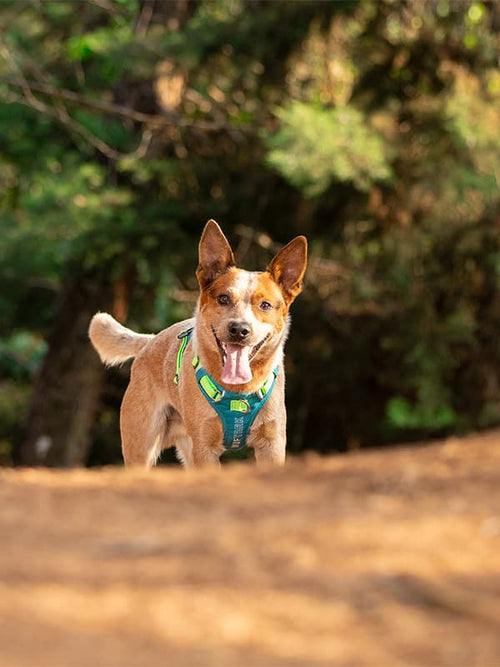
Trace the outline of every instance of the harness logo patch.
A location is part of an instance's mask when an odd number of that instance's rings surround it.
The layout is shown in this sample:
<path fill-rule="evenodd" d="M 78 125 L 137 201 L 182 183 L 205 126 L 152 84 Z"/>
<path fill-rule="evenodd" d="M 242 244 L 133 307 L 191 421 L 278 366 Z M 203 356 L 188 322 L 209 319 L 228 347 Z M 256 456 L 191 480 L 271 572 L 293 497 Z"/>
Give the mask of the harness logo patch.
<path fill-rule="evenodd" d="M 239 447 L 244 433 L 244 417 L 240 416 L 234 419 L 234 427 L 233 438 L 231 446 L 233 447 Z"/>

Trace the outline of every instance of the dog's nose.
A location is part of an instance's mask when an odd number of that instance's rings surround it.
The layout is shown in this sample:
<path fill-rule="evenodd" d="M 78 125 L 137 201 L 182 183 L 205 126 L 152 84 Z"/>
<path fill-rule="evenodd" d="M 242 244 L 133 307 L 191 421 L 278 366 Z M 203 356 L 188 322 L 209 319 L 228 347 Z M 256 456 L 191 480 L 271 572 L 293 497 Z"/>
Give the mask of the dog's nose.
<path fill-rule="evenodd" d="M 228 324 L 228 330 L 231 340 L 235 342 L 244 342 L 250 333 L 250 325 L 246 322 L 239 322 L 233 321 Z"/>

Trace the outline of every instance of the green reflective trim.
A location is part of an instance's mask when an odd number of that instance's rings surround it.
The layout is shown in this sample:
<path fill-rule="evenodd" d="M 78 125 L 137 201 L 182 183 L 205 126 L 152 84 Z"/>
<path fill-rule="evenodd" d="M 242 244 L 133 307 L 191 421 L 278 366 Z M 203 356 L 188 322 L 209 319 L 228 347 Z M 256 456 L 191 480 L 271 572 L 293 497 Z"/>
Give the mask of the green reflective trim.
<path fill-rule="evenodd" d="M 246 400 L 238 399 L 236 400 L 231 400 L 230 403 L 230 410 L 235 412 L 246 413 L 250 411 L 250 406 Z"/>
<path fill-rule="evenodd" d="M 208 396 L 214 401 L 218 401 L 222 398 L 223 394 L 218 388 L 217 386 L 208 375 L 204 375 L 200 380 L 200 384 Z"/>
<path fill-rule="evenodd" d="M 181 343 L 177 354 L 176 367 L 176 373 L 174 377 L 174 383 L 178 386 L 179 381 L 181 366 L 184 353 L 189 341 L 191 337 L 191 330 L 180 332 L 182 333 L 178 335 L 177 339 L 181 339 Z"/>
<path fill-rule="evenodd" d="M 257 392 L 261 398 L 263 398 L 267 395 L 270 390 L 274 385 L 274 382 L 277 375 L 277 371 L 273 371 L 273 374 L 268 378 Z"/>
<path fill-rule="evenodd" d="M 193 368 L 197 368 L 199 364 L 199 358 L 198 356 L 194 356 L 192 360 L 192 364 Z"/>

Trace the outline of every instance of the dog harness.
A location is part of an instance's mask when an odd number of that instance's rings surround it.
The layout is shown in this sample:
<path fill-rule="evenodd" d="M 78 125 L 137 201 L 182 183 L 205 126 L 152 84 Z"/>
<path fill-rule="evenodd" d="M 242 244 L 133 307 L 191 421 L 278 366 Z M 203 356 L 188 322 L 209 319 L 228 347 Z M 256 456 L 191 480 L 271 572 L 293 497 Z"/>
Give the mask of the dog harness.
<path fill-rule="evenodd" d="M 275 385 L 278 372 L 278 365 L 257 392 L 249 394 L 237 393 L 225 390 L 218 384 L 213 379 L 199 363 L 199 358 L 194 356 L 192 363 L 200 390 L 220 419 L 223 427 L 223 445 L 226 450 L 237 451 L 245 448 L 248 435 L 257 415 L 269 398 Z M 192 336 L 193 329 L 189 329 L 180 333 L 177 338 L 181 340 L 177 358 L 176 374 L 174 378 L 174 383 L 179 384 L 181 365 L 184 353 L 188 343 Z"/>

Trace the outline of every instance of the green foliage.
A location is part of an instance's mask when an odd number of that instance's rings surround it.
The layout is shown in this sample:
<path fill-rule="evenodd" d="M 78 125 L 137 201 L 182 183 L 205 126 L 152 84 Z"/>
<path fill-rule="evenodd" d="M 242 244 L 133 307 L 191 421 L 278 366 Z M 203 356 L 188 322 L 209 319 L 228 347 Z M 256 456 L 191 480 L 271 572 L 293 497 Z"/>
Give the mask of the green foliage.
<path fill-rule="evenodd" d="M 0 343 L 0 368 L 6 372 L 16 380 L 24 380 L 33 378 L 42 358 L 46 352 L 47 347 L 44 340 L 27 331 L 18 331 Z"/>
<path fill-rule="evenodd" d="M 12 465 L 12 455 L 14 442 L 20 438 L 24 420 L 25 420 L 28 414 L 31 391 L 28 384 L 8 379 L 0 383 L 0 465 Z"/>
<path fill-rule="evenodd" d="M 270 150 L 268 157 L 269 164 L 277 169 L 296 187 L 302 189 L 307 196 L 316 196 L 322 194 L 333 181 L 352 182 L 357 189 L 364 191 L 369 190 L 375 183 L 389 180 L 391 176 L 391 169 L 385 154 L 385 146 L 379 133 L 368 127 L 367 119 L 356 109 L 347 105 L 332 109 L 324 109 L 314 104 L 293 102 L 286 108 L 278 109 L 276 113 L 283 123 L 282 128 L 274 135 L 268 135 L 267 144 Z"/>
<path fill-rule="evenodd" d="M 415 406 L 402 396 L 395 396 L 388 401 L 387 408 L 387 420 L 390 428 L 402 431 L 411 429 L 424 431 L 427 430 L 435 431 L 452 426 L 455 422 L 456 416 L 445 400 L 441 396 L 435 397 L 438 399 L 430 402 L 426 395 L 426 402 L 419 402 Z M 430 385 L 431 390 L 435 388 L 434 385 Z"/>

